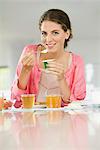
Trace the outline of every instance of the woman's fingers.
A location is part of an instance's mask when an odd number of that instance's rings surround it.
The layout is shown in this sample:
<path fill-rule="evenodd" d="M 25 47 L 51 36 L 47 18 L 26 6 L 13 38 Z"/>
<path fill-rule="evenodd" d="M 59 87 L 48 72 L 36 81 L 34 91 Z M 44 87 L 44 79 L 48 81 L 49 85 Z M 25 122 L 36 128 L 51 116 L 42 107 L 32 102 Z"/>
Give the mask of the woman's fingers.
<path fill-rule="evenodd" d="M 49 70 L 56 72 L 61 72 L 65 71 L 65 69 L 63 65 L 64 64 L 54 63 L 56 62 L 51 62 L 47 64 L 48 71 Z"/>
<path fill-rule="evenodd" d="M 51 74 L 57 75 L 55 76 L 59 77 L 57 78 L 60 79 L 64 78 L 65 69 L 63 65 L 64 64 L 60 64 L 55 62 L 50 62 L 49 64 L 48 62 L 47 69 Z"/>
<path fill-rule="evenodd" d="M 28 53 L 26 54 L 25 54 L 22 60 L 23 67 L 24 66 L 33 66 L 34 64 L 34 57 L 33 53 Z"/>
<path fill-rule="evenodd" d="M 57 63 L 54 61 L 52 62 L 48 62 L 48 67 L 59 67 L 63 68 L 63 64 Z"/>

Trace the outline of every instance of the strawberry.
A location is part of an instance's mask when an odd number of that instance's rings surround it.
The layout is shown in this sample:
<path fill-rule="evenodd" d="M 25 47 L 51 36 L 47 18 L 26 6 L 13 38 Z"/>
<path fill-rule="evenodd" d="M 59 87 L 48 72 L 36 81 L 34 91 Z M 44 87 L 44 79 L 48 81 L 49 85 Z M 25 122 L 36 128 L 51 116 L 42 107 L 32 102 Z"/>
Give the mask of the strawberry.
<path fill-rule="evenodd" d="M 15 109 L 16 108 L 20 108 L 22 105 L 22 101 L 16 101 L 14 104 Z"/>

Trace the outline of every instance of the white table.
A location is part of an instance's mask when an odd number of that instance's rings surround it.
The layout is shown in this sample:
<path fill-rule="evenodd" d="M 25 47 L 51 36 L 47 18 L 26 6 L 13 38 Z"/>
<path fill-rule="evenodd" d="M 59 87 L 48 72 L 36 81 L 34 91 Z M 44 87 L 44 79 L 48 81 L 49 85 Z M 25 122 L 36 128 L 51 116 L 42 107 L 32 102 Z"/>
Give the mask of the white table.
<path fill-rule="evenodd" d="M 100 113 L 99 109 L 94 109 L 89 108 L 89 109 L 83 111 L 79 110 L 71 110 L 67 112 L 62 111 L 64 110 L 46 111 L 42 111 L 44 110 L 38 111 L 31 111 L 27 112 L 23 111 L 14 111 L 0 112 L 0 150 L 100 150 Z"/>

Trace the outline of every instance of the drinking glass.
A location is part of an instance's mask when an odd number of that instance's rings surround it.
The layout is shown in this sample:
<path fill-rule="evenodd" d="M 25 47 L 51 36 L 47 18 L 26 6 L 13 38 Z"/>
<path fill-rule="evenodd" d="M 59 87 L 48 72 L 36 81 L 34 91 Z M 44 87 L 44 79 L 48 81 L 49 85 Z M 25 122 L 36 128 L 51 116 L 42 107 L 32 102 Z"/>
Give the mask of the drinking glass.
<path fill-rule="evenodd" d="M 27 108 L 25 109 L 29 108 L 33 108 L 35 101 L 35 94 L 25 94 L 21 95 L 21 97 L 23 108 Z"/>
<path fill-rule="evenodd" d="M 0 91 L 0 110 L 3 110 L 4 104 L 4 97 L 3 99 L 4 95 L 3 97 L 3 93 L 4 92 Z"/>

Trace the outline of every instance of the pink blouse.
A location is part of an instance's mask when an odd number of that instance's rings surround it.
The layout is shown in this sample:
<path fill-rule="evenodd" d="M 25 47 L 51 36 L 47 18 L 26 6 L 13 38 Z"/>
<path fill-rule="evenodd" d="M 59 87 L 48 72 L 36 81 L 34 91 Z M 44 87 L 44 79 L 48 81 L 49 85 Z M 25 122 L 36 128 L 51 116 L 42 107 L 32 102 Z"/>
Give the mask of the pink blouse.
<path fill-rule="evenodd" d="M 72 54 L 72 61 L 70 66 L 67 70 L 65 74 L 65 77 L 68 84 L 70 88 L 71 92 L 70 100 L 74 101 L 79 100 L 83 100 L 85 98 L 86 94 L 86 85 L 84 69 L 84 64 L 82 58 L 80 56 L 73 53 Z M 33 93 L 37 95 L 39 88 L 39 84 L 41 73 L 41 72 L 37 65 L 34 66 L 31 72 L 29 80 L 27 84 L 27 88 L 24 90 L 19 89 L 17 85 L 20 72 L 21 72 L 22 66 L 21 59 L 23 55 L 31 49 L 33 49 L 33 53 L 35 53 L 37 48 L 37 45 L 29 45 L 25 47 L 20 58 L 17 66 L 15 78 L 12 85 L 11 90 L 11 99 L 17 99 L 15 100 L 20 101 L 20 98 L 21 94 L 31 94 Z"/>

